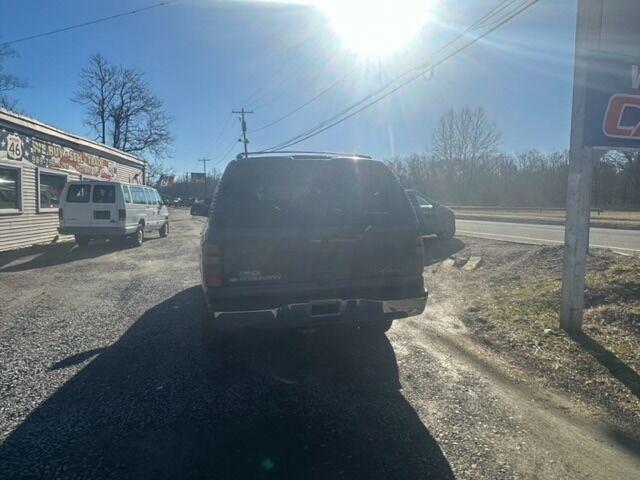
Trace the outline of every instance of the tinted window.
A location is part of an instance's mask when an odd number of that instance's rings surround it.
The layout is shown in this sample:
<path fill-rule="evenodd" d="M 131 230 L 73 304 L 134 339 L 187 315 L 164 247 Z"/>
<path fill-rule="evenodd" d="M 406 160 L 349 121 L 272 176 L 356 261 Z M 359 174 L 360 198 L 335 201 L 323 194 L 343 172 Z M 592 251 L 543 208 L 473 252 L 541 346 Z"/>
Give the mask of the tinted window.
<path fill-rule="evenodd" d="M 131 203 L 131 196 L 130 191 L 128 186 L 124 186 L 123 184 L 122 188 L 123 190 L 123 194 L 125 202 L 126 203 Z"/>
<path fill-rule="evenodd" d="M 66 201 L 70 203 L 89 203 L 90 197 L 91 185 L 85 184 L 73 184 L 69 186 L 67 194 Z"/>
<path fill-rule="evenodd" d="M 46 173 L 39 173 L 39 206 L 41 209 L 48 208 L 58 208 L 62 191 L 66 183 L 66 176 Z"/>
<path fill-rule="evenodd" d="M 93 190 L 93 203 L 115 203 L 115 185 L 94 185 Z"/>
<path fill-rule="evenodd" d="M 18 169 L 4 168 L 0 167 L 0 210 L 7 209 L 14 210 L 18 210 L 20 207 L 19 197 L 20 187 L 19 183 L 20 179 L 20 172 Z"/>
<path fill-rule="evenodd" d="M 229 166 L 221 183 L 216 202 L 216 218 L 221 225 L 234 226 L 298 226 L 360 224 L 406 222 L 413 215 L 406 200 L 406 196 L 393 176 L 383 164 L 369 161 L 361 162 L 346 160 L 262 160 L 252 161 L 238 161 Z"/>
<path fill-rule="evenodd" d="M 162 205 L 163 203 L 163 201 L 158 191 L 157 190 L 153 190 L 154 194 L 155 194 L 156 200 L 159 205 Z"/>
<path fill-rule="evenodd" d="M 140 187 L 130 187 L 132 197 L 134 205 L 135 204 L 146 204 L 146 200 L 143 189 Z"/>

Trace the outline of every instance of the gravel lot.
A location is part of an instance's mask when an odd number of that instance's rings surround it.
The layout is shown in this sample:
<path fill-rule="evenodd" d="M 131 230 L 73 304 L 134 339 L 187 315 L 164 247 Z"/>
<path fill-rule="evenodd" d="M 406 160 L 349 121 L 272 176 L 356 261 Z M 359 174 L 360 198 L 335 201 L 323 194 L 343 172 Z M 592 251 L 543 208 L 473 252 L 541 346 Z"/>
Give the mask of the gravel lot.
<path fill-rule="evenodd" d="M 396 323 L 386 337 L 344 332 L 323 332 L 312 335 L 249 333 L 233 341 L 238 351 L 238 365 L 222 372 L 214 369 L 200 344 L 197 247 L 204 220 L 173 210 L 171 235 L 166 239 L 151 238 L 138 250 L 101 244 L 84 251 L 67 244 L 0 256 L 0 435 L 0 478 L 249 478 L 388 479 L 637 478 L 640 462 L 637 445 L 563 396 L 517 377 L 500 358 L 476 343 L 453 311 L 464 295 L 433 284 L 426 314 Z M 432 243 L 428 245 L 428 263 L 437 263 L 453 251 Z"/>

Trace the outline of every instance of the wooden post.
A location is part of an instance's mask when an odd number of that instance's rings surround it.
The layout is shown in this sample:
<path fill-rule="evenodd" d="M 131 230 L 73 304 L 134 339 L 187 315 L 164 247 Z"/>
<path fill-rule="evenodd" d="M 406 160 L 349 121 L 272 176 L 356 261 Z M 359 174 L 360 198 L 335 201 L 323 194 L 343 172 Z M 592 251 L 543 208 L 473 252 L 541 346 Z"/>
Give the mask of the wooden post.
<path fill-rule="evenodd" d="M 564 267 L 562 290 L 562 302 L 560 312 L 560 327 L 569 332 L 580 332 L 582 327 L 586 265 L 589 243 L 589 229 L 591 196 L 594 160 L 592 149 L 584 146 L 584 122 L 587 84 L 586 83 L 588 50 L 597 48 L 601 24 L 602 0 L 579 0 L 576 31 L 576 40 L 572 116 L 565 232 Z"/>

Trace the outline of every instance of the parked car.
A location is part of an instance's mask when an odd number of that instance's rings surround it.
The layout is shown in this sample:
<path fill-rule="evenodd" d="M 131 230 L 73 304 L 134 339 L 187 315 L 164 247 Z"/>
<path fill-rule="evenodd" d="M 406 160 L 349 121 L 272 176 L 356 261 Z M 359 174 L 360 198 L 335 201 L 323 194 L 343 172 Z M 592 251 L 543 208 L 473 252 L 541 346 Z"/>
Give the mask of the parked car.
<path fill-rule="evenodd" d="M 445 239 L 450 239 L 454 237 L 456 232 L 455 215 L 453 211 L 445 206 L 421 193 L 414 190 L 406 190 L 407 196 L 417 216 L 420 227 L 420 231 L 422 235 L 436 235 L 440 238 Z"/>
<path fill-rule="evenodd" d="M 203 319 L 204 340 L 209 347 L 225 348 L 224 334 L 230 330 L 248 327 L 275 328 L 305 328 L 336 324 L 354 325 L 363 330 L 385 332 L 390 328 L 393 320 L 421 314 L 425 307 L 427 296 L 423 281 L 423 245 L 409 201 L 398 181 L 383 163 L 361 156 L 340 156 L 324 154 L 292 156 L 256 156 L 232 160 L 223 174 L 210 219 L 202 237 L 201 250 L 201 270 L 205 304 Z"/>
<path fill-rule="evenodd" d="M 157 191 L 153 188 L 141 185 L 116 182 L 90 181 L 76 181 L 67 183 L 63 191 L 59 211 L 60 225 L 59 230 L 61 234 L 74 235 L 77 245 L 86 246 L 92 238 L 121 238 L 128 237 L 134 245 L 141 246 L 147 233 L 157 230 L 162 238 L 169 234 L 169 217 L 168 210 Z"/>
<path fill-rule="evenodd" d="M 212 200 L 211 199 L 207 199 L 203 201 L 197 201 L 191 206 L 190 213 L 193 216 L 208 216 L 209 214 L 211 204 Z"/>

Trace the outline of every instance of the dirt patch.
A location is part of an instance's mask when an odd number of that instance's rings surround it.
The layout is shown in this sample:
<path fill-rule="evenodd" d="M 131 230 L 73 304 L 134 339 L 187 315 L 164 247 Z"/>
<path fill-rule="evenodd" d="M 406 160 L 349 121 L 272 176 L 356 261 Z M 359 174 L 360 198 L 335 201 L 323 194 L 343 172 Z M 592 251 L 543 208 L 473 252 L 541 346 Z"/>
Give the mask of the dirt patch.
<path fill-rule="evenodd" d="M 558 328 L 563 254 L 563 247 L 526 245 L 495 241 L 464 238 L 465 248 L 455 254 L 456 265 L 473 256 L 480 256 L 483 260 L 476 269 L 446 268 L 437 263 L 427 269 L 428 282 L 438 290 L 454 299 L 456 313 L 479 341 L 530 373 L 532 378 L 546 385 L 561 389 L 588 407 L 605 412 L 607 417 L 622 430 L 638 438 L 640 430 L 640 258 L 619 255 L 596 248 L 589 253 L 584 334 L 570 336 Z"/>

